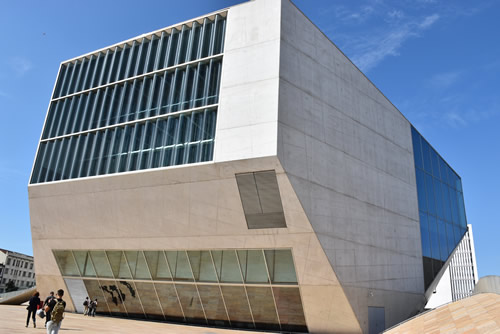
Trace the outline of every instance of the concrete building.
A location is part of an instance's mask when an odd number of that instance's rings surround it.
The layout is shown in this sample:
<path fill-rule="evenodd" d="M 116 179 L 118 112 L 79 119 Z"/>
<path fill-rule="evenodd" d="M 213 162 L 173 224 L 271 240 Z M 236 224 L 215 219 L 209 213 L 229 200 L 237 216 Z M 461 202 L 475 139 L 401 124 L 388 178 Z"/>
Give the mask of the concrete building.
<path fill-rule="evenodd" d="M 37 285 L 43 294 L 60 286 L 68 289 L 68 309 L 80 311 L 86 294 L 103 301 L 97 310 L 102 314 L 240 328 L 318 333 L 380 331 L 420 312 L 467 227 L 460 178 L 392 104 L 308 18 L 288 0 L 254 0 L 178 24 L 61 63 L 29 184 L 32 237 L 37 267 Z"/>
<path fill-rule="evenodd" d="M 13 282 L 15 287 L 19 289 L 26 289 L 35 286 L 35 274 L 33 258 L 32 256 L 27 255 L 3 249 L 0 249 L 0 293 L 6 292 L 7 285 L 9 281 Z"/>
<path fill-rule="evenodd" d="M 444 273 L 428 301 L 426 308 L 433 308 L 471 296 L 478 281 L 478 277 L 474 243 L 472 230 L 472 226 L 468 224 L 466 233 L 460 242 L 450 259 Z"/>

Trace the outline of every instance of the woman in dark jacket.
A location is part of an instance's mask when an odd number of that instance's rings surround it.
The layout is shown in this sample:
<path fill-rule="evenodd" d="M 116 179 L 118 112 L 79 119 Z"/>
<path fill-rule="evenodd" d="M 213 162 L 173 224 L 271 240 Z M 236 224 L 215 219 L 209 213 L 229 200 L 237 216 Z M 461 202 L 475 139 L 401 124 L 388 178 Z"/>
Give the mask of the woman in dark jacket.
<path fill-rule="evenodd" d="M 26 323 L 26 327 L 28 327 L 30 318 L 30 316 L 32 316 L 33 322 L 34 327 L 36 328 L 36 315 L 37 309 L 40 304 L 39 292 L 35 292 L 31 298 L 30 297 L 28 308 L 27 306 L 28 314 Z"/>

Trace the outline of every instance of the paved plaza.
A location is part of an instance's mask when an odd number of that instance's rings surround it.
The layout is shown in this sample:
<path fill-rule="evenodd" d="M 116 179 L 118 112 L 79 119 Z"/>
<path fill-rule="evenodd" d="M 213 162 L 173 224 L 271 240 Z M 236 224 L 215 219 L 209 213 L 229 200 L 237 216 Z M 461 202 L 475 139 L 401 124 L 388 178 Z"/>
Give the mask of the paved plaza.
<path fill-rule="evenodd" d="M 169 334 L 230 334 L 245 333 L 247 334 L 258 333 L 262 334 L 264 332 L 243 331 L 193 326 L 179 325 L 166 323 L 132 320 L 118 318 L 102 317 L 87 318 L 80 314 L 66 313 L 60 333 L 90 333 L 88 334 L 117 333 L 123 334 L 132 333 L 144 333 L 152 334 L 156 333 Z M 43 319 L 37 318 L 37 328 L 33 328 L 31 321 L 29 329 L 25 327 L 27 312 L 25 306 L 18 306 L 0 305 L 0 333 L 45 333 L 44 323 Z"/>

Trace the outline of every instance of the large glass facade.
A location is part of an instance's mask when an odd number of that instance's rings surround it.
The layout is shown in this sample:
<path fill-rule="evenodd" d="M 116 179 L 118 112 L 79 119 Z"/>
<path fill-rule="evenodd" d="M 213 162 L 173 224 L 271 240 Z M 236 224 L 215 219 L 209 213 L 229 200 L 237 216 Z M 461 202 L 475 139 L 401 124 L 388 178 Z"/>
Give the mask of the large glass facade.
<path fill-rule="evenodd" d="M 412 137 L 414 156 L 421 231 L 425 287 L 429 287 L 435 277 L 466 232 L 467 227 L 461 179 L 419 133 L 412 127 Z"/>
<path fill-rule="evenodd" d="M 31 179 L 31 184 L 99 175 L 207 161 L 212 161 L 225 32 L 225 12 L 136 39 L 62 64 L 47 115 Z"/>
<path fill-rule="evenodd" d="M 304 314 L 291 249 L 233 249 L 231 250 L 186 250 L 169 251 L 113 250 L 54 250 L 54 255 L 63 277 L 82 279 L 90 298 L 99 300 L 97 312 L 104 315 L 122 316 L 132 318 L 170 321 L 223 327 L 302 332 L 307 332 Z"/>

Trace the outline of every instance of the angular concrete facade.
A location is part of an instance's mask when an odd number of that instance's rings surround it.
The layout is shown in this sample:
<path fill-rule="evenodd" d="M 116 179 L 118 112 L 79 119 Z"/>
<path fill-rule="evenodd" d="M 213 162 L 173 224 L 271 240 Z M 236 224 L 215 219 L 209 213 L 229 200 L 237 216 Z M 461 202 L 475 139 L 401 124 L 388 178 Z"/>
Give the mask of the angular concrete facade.
<path fill-rule="evenodd" d="M 58 250 L 141 251 L 276 249 L 291 249 L 306 331 L 313 333 L 368 333 L 371 328 L 390 327 L 418 313 L 426 303 L 416 180 L 410 123 L 322 32 L 288 0 L 254 0 L 206 16 L 226 19 L 223 54 L 212 56 L 222 60 L 218 101 L 214 105 L 217 111 L 213 158 L 206 162 L 44 182 L 31 182 L 29 189 L 32 236 L 36 268 L 37 286 L 42 294 L 59 287 L 69 288 L 68 309 L 79 311 L 85 285 L 71 274 L 66 274 L 54 255 Z M 275 171 L 287 228 L 250 229 L 246 221 L 236 174 Z M 274 330 L 287 330 L 276 297 L 273 293 L 279 326 Z M 257 313 L 252 310 L 253 326 L 258 329 Z M 224 307 L 231 321 L 231 307 L 224 301 Z M 202 306 L 208 325 L 210 320 L 206 309 Z M 252 286 L 245 285 L 247 297 Z M 203 22 L 203 17 L 192 21 Z"/>

